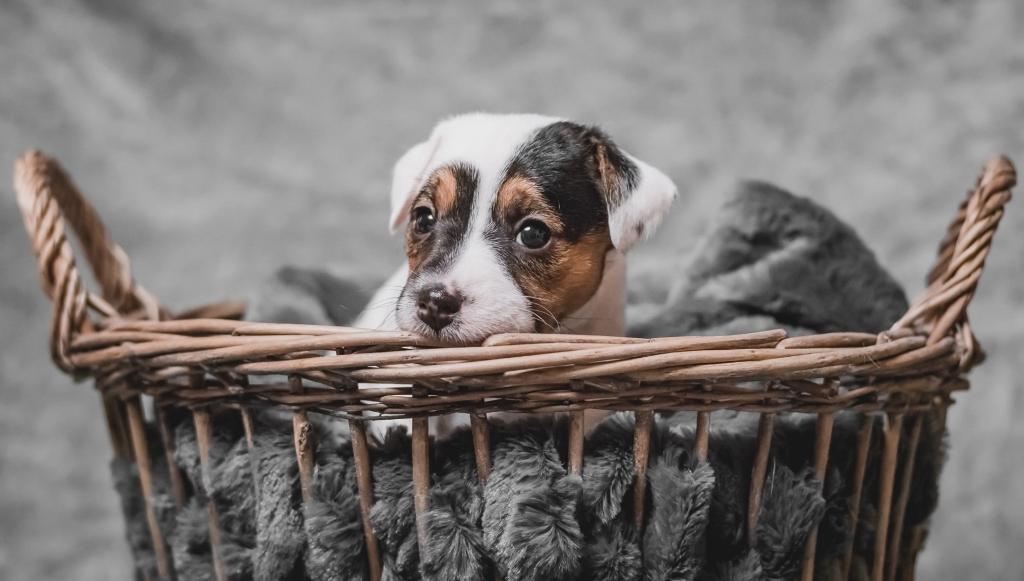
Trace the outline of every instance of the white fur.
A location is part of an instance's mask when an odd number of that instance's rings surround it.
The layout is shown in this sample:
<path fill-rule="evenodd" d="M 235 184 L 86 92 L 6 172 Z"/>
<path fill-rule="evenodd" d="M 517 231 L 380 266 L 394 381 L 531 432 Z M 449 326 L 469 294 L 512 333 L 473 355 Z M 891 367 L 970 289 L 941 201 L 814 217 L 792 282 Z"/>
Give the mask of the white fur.
<path fill-rule="evenodd" d="M 408 263 L 403 263 L 375 293 L 365 308 L 352 324 L 354 327 L 379 330 L 398 330 L 399 328 L 396 318 L 396 305 L 408 277 Z"/>
<path fill-rule="evenodd" d="M 431 174 L 440 167 L 457 162 L 467 163 L 478 171 L 480 178 L 478 198 L 495 195 L 506 166 L 521 145 L 538 129 L 564 119 L 530 114 L 499 115 L 482 113 L 472 113 L 457 116 L 438 122 L 427 140 L 412 147 L 395 165 L 391 193 L 391 213 L 389 224 L 391 231 L 395 232 L 405 224 L 410 204 Z"/>
<path fill-rule="evenodd" d="M 534 330 L 534 319 L 529 303 L 510 275 L 501 265 L 491 246 L 484 241 L 482 233 L 484 225 L 473 224 L 453 267 L 444 273 L 426 275 L 418 285 L 440 284 L 463 295 L 465 300 L 452 323 L 441 329 L 438 335 L 441 339 L 455 343 L 472 343 L 479 342 L 493 334 L 505 332 L 528 332 Z M 429 335 L 431 330 L 417 317 L 416 298 L 412 293 L 404 293 L 397 303 L 396 310 L 399 328 Z M 474 222 L 483 221 L 480 217 L 474 215 Z"/>
<path fill-rule="evenodd" d="M 429 174 L 425 174 L 426 170 L 430 165 L 438 144 L 437 139 L 429 139 L 410 148 L 396 163 L 392 172 L 392 183 L 390 195 L 391 205 L 391 211 L 389 219 L 389 229 L 392 234 L 398 231 L 404 224 L 410 209 L 410 205 Z"/>
<path fill-rule="evenodd" d="M 613 245 L 624 254 L 636 243 L 651 234 L 658 226 L 677 195 L 677 188 L 668 176 L 639 159 L 627 154 L 630 160 L 637 166 L 639 173 L 639 180 L 633 191 L 629 193 L 623 203 L 609 212 L 609 232 Z"/>

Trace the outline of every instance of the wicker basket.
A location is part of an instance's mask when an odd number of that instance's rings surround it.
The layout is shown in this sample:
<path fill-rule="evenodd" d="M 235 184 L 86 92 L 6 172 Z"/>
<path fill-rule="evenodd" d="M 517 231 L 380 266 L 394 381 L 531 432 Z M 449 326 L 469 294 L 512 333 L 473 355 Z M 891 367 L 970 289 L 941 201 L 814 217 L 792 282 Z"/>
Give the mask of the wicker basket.
<path fill-rule="evenodd" d="M 335 414 L 349 419 L 370 576 L 381 578 L 380 552 L 368 519 L 373 497 L 366 421 L 382 417 L 412 418 L 414 498 L 417 516 L 427 510 L 429 479 L 429 417 L 454 412 L 472 413 L 472 436 L 479 476 L 486 481 L 490 468 L 488 412 L 563 413 L 570 414 L 568 470 L 579 475 L 582 469 L 585 409 L 631 411 L 636 415 L 634 510 L 637 527 L 644 524 L 645 477 L 654 411 L 685 410 L 697 413 L 696 458 L 707 459 L 711 412 L 725 409 L 757 412 L 760 420 L 750 488 L 748 526 L 752 532 L 758 518 L 776 412 L 817 414 L 814 469 L 820 480 L 828 467 L 834 414 L 841 410 L 884 416 L 872 579 L 910 578 L 925 530 L 902 531 L 912 470 L 898 470 L 900 463 L 912 467 L 924 414 L 938 414 L 943 426 L 952 392 L 968 388 L 964 375 L 983 356 L 965 315 L 1016 176 L 1011 162 L 1002 156 L 991 160 L 950 226 L 924 292 L 892 328 L 882 334 L 836 333 L 788 338 L 782 330 L 718 337 L 625 338 L 544 334 L 505 334 L 491 337 L 480 346 L 447 348 L 405 332 L 374 332 L 342 327 L 239 322 L 243 305 L 227 302 L 172 316 L 132 278 L 125 253 L 109 237 L 98 216 L 54 160 L 30 151 L 15 164 L 15 189 L 38 261 L 43 289 L 53 302 L 50 350 L 56 365 L 78 378 L 91 377 L 101 395 L 115 455 L 136 462 L 160 576 L 171 577 L 174 569 L 151 502 L 152 482 L 150 450 L 140 396 L 153 396 L 161 437 L 170 444 L 163 411 L 181 407 L 193 415 L 203 469 L 208 467 L 213 410 L 237 409 L 252 444 L 252 407 L 273 405 L 293 413 L 295 447 L 304 500 L 309 497 L 313 468 L 309 411 Z M 855 528 L 874 421 L 865 421 L 859 434 L 850 511 Z M 85 289 L 66 230 L 71 226 L 100 287 L 98 294 Z M 217 513 L 211 504 L 209 526 L 215 568 L 221 578 Z M 814 572 L 815 536 L 811 534 L 805 552 L 803 578 L 810 579 Z M 171 479 L 180 502 L 182 477 L 172 470 Z M 907 454 L 899 455 L 900 438 L 908 435 Z M 388 385 L 358 389 L 357 382 Z M 841 565 L 848 573 L 851 547 Z M 249 377 L 271 376 L 251 385 Z M 420 543 L 425 532 L 417 517 Z"/>

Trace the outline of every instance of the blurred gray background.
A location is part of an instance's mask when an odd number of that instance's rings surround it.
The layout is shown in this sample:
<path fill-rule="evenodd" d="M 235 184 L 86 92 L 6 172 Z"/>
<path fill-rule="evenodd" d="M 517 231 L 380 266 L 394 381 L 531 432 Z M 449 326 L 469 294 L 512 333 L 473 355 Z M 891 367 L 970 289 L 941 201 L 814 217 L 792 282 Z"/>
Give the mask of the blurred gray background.
<path fill-rule="evenodd" d="M 1017 1 L 698 1 L 680 7 L 652 2 L 521 6 L 517 3 L 319 2 L 257 3 L 239 0 L 188 3 L 84 0 L 61 2 L 0 0 L 0 167 L 6 168 L 26 148 L 39 147 L 57 156 L 72 172 L 133 260 L 137 279 L 174 308 L 247 294 L 279 265 L 328 266 L 372 279 L 385 276 L 400 257 L 399 242 L 386 236 L 386 194 L 391 163 L 443 116 L 471 110 L 544 112 L 602 124 L 623 146 L 675 177 L 683 194 L 672 219 L 633 261 L 637 274 L 687 249 L 735 179 L 765 178 L 824 204 L 855 227 L 912 295 L 917 292 L 947 222 L 987 156 L 1001 152 L 1024 161 L 1024 3 Z M 107 465 L 109 455 L 97 400 L 87 384 L 74 385 L 49 364 L 46 345 L 48 312 L 10 186 L 10 169 L 1 170 L 0 234 L 0 580 L 129 579 L 129 561 Z M 1024 580 L 1024 420 L 1024 391 L 1018 380 L 1024 343 L 1024 207 L 1010 206 L 970 313 L 989 358 L 951 413 L 952 447 L 939 511 L 921 565 L 921 579 Z"/>

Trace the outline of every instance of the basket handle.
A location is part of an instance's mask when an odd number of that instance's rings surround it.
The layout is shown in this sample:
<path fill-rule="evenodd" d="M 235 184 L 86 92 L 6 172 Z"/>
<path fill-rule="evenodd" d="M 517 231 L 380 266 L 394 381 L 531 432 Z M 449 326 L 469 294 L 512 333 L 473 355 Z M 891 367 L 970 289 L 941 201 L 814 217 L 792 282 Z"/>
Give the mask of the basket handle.
<path fill-rule="evenodd" d="M 986 163 L 976 184 L 960 207 L 939 248 L 938 257 L 927 278 L 928 287 L 892 329 L 917 327 L 928 334 L 928 343 L 935 343 L 953 332 L 960 339 L 965 349 L 961 358 L 961 368 L 965 369 L 977 361 L 981 353 L 967 319 L 966 308 L 972 298 L 989 252 L 994 234 L 1003 215 L 1005 206 L 1012 197 L 1011 190 L 1016 184 L 1016 171 L 1011 161 L 1006 156 L 996 156 Z"/>
<path fill-rule="evenodd" d="M 36 256 L 43 289 L 53 303 L 51 327 L 51 354 L 57 365 L 66 371 L 74 370 L 68 354 L 73 336 L 91 328 L 86 309 L 91 308 L 106 317 L 122 317 L 142 311 L 146 318 L 159 319 L 161 310 L 157 301 L 133 281 L 128 259 L 122 248 L 112 241 L 98 214 L 72 182 L 67 174 L 54 159 L 38 151 L 30 150 L 16 161 L 14 169 L 14 188 L 29 238 Z M 79 241 L 100 289 L 100 294 L 96 295 L 86 290 L 79 275 L 73 249 L 66 235 L 66 224 L 70 226 Z"/>

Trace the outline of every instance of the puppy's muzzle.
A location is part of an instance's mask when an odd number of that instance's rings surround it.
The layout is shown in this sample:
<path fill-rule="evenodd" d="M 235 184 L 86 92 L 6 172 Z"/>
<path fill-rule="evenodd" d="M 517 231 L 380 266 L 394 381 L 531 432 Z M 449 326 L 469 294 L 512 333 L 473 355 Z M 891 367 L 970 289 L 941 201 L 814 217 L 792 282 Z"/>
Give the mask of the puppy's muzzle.
<path fill-rule="evenodd" d="M 417 315 L 422 321 L 436 332 L 449 325 L 453 320 L 461 308 L 464 298 L 456 291 L 451 293 L 442 285 L 430 285 L 420 290 L 417 299 Z"/>

